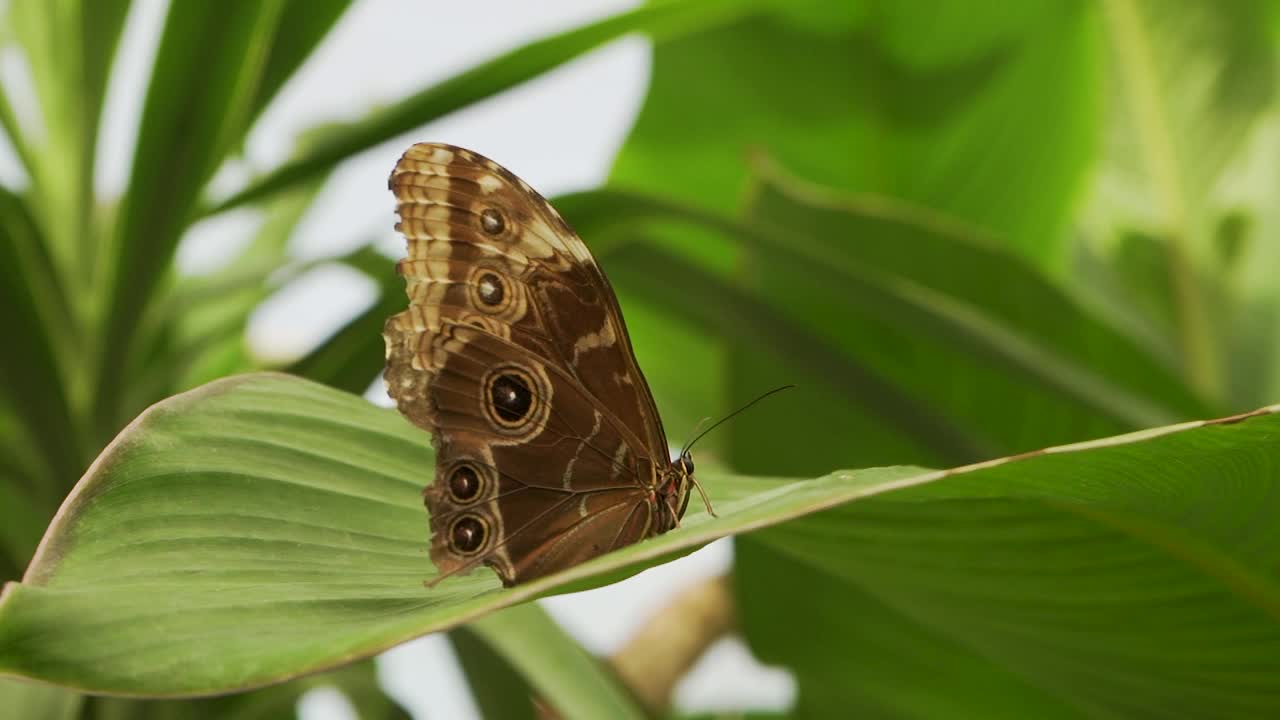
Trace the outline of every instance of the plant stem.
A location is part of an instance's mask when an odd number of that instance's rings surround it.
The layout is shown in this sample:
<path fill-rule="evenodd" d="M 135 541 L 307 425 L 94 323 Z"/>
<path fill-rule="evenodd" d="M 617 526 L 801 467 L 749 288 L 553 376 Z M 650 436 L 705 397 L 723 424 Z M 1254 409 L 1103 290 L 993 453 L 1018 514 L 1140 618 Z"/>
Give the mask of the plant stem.
<path fill-rule="evenodd" d="M 611 658 L 611 663 L 622 680 L 651 713 L 661 716 L 668 710 L 675 685 L 712 644 L 729 632 L 736 623 L 736 613 L 727 576 L 706 580 L 680 593 L 667 605 L 652 615 L 623 648 Z"/>

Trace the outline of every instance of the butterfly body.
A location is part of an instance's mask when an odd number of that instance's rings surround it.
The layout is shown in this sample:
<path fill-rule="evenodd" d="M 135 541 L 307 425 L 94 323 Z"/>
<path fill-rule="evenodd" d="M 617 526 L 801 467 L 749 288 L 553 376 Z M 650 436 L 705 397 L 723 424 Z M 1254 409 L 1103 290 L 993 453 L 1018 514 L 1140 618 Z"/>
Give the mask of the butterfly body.
<path fill-rule="evenodd" d="M 432 531 L 431 556 L 441 578 L 482 564 L 491 566 L 507 586 L 555 572 L 678 526 L 694 483 L 692 459 L 685 453 L 672 462 L 656 406 L 635 358 L 613 290 L 582 241 L 541 196 L 507 170 L 476 153 L 444 144 L 417 144 L 405 153 L 389 178 L 408 251 L 396 268 L 405 279 L 410 306 L 385 323 L 387 389 L 406 418 L 432 434 L 437 459 L 434 478 L 424 491 Z"/>

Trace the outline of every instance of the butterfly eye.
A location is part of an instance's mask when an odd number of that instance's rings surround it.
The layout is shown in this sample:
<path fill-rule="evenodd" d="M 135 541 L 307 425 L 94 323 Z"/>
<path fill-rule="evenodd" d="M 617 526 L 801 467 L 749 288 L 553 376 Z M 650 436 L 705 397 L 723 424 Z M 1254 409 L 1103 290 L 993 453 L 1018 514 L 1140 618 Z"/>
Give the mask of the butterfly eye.
<path fill-rule="evenodd" d="M 493 408 L 499 418 L 507 423 L 517 423 L 527 416 L 533 404 L 533 395 L 527 383 L 520 376 L 510 373 L 505 373 L 496 377 L 491 383 L 489 389 L 490 400 Z"/>
<path fill-rule="evenodd" d="M 494 273 L 484 273 L 479 277 L 477 285 L 477 293 L 482 303 L 492 306 L 496 306 L 501 304 L 505 296 L 505 291 L 502 279 Z"/>
<path fill-rule="evenodd" d="M 694 472 L 694 464 L 691 457 L 687 455 L 683 455 L 679 461 L 682 467 L 682 471 L 687 475 L 692 475 Z"/>
<path fill-rule="evenodd" d="M 499 235 L 505 228 L 505 222 L 501 214 L 495 208 L 487 208 L 480 213 L 480 223 L 483 230 L 490 235 Z"/>
<path fill-rule="evenodd" d="M 451 494 L 456 500 L 464 502 L 477 496 L 481 487 L 481 480 L 474 468 L 468 465 L 462 465 L 453 470 L 449 478 L 448 485 Z"/>
<path fill-rule="evenodd" d="M 468 515 L 461 518 L 454 523 L 450 532 L 450 541 L 453 548 L 457 551 L 463 553 L 472 553 L 478 550 L 484 543 L 486 532 L 485 526 L 477 517 Z"/>

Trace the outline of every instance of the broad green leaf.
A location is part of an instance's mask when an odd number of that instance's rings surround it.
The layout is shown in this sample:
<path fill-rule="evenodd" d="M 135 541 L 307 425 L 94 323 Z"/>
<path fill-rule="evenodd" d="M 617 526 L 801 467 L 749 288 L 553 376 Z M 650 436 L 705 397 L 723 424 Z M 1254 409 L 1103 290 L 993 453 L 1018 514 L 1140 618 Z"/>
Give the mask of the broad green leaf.
<path fill-rule="evenodd" d="M 738 544 L 736 573 L 745 634 L 762 661 L 790 666 L 800 684 L 799 714 L 818 717 L 851 711 L 899 717 L 1270 717 L 1280 711 L 1280 526 L 1272 521 L 1280 509 L 1279 405 L 1255 415 L 1149 431 L 951 471 L 944 480 L 914 485 L 758 532 Z"/>
<path fill-rule="evenodd" d="M 735 554 L 742 568 L 735 578 L 742 626 L 756 655 L 764 662 L 786 666 L 799 680 L 799 698 L 793 714 L 797 717 L 857 716 L 907 718 L 958 717 L 1009 718 L 1052 718 L 1080 716 L 1053 696 L 972 649 L 903 616 L 856 583 L 842 582 L 816 563 L 747 537 L 735 543 Z M 779 621 L 777 613 L 785 613 L 786 622 Z"/>
<path fill-rule="evenodd" d="M 109 276 L 110 299 L 100 329 L 95 420 L 110 432 L 129 416 L 120 417 L 124 375 L 140 348 L 136 331 L 170 265 L 179 237 L 190 221 L 198 194 L 245 129 L 267 57 L 267 44 L 274 33 L 283 4 L 282 0 L 255 3 L 173 3 L 169 9 L 143 111 L 128 191 L 120 209 Z"/>
<path fill-rule="evenodd" d="M 440 117 L 524 82 L 623 35 L 634 32 L 645 32 L 656 38 L 673 37 L 711 27 L 756 11 L 753 0 L 708 0 L 692 3 L 681 0 L 658 0 L 621 14 L 540 40 L 504 54 L 438 84 L 424 89 L 388 107 L 377 110 L 364 119 L 330 135 L 303 156 L 290 161 L 206 211 L 214 213 L 258 200 L 329 171 L 343 159 Z"/>
<path fill-rule="evenodd" d="M 578 645 L 536 604 L 529 603 L 491 614 L 469 626 L 524 676 L 526 680 L 566 718 L 644 718 L 644 712 L 619 684 L 611 672 Z"/>
<path fill-rule="evenodd" d="M 488 571 L 452 578 L 429 590 L 421 584 L 433 576 L 426 555 L 426 521 L 418 492 L 434 465 L 427 437 L 393 412 L 313 383 L 278 374 L 229 378 L 161 403 L 130 425 L 96 462 L 53 522 L 23 582 L 8 585 L 0 602 L 0 670 L 85 690 L 164 696 L 222 692 L 258 686 L 350 662 L 424 633 L 440 630 L 557 590 L 580 589 L 687 551 L 719 537 L 764 528 L 881 493 L 904 493 L 904 501 L 874 507 L 920 507 L 935 500 L 957 517 L 926 517 L 913 534 L 893 523 L 829 529 L 834 537 L 884 528 L 909 538 L 931 529 L 958 553 L 979 548 L 989 529 L 966 519 L 973 499 L 1054 510 L 1073 503 L 1128 532 L 1137 558 L 1177 555 L 1171 562 L 1231 571 L 1205 579 L 1206 604 L 1172 605 L 1209 614 L 1166 618 L 1196 631 L 1277 632 L 1241 609 L 1240 625 L 1210 627 L 1198 623 L 1232 618 L 1231 592 L 1274 605 L 1270 581 L 1260 575 L 1280 531 L 1267 521 L 1280 494 L 1266 491 L 1276 479 L 1280 406 L 1233 424 L 1188 424 L 955 471 L 929 472 L 907 467 L 874 469 L 796 481 L 703 473 L 720 518 L 692 506 L 680 529 L 546 578 L 505 591 Z M 1028 555 L 991 554 L 1010 565 L 965 574 L 954 613 L 975 613 L 977 596 L 1043 586 L 1045 579 L 1027 560 L 1047 560 L 1043 544 Z M 1093 544 L 1076 549 L 1066 542 L 1059 552 L 1103 583 L 1114 582 L 1113 565 L 1094 566 Z M 881 544 L 841 546 L 850 563 L 894 565 Z M 928 580 L 905 553 L 896 594 Z M 945 530 L 970 526 L 975 538 L 966 545 Z M 1227 633 L 1213 650 L 1227 653 L 1239 635 Z M 947 595 L 931 585 L 916 604 Z M 1058 473 L 1050 483 L 1038 472 L 1046 463 Z M 1059 651 L 1060 634 L 1050 633 L 1043 641 Z"/>
<path fill-rule="evenodd" d="M 433 574 L 426 554 L 427 528 L 420 492 L 434 466 L 427 436 L 390 410 L 377 408 L 356 397 L 289 376 L 253 375 L 220 381 L 162 403 L 131 424 L 100 458 L 60 510 L 22 584 L 9 584 L 0 603 L 0 672 L 28 675 L 87 691 L 172 696 L 240 690 L 331 667 L 560 588 L 581 589 L 686 552 L 723 535 L 791 517 L 830 502 L 863 494 L 910 471 L 885 470 L 782 485 L 778 481 L 703 473 L 721 516 L 717 521 L 692 506 L 681 529 L 547 578 L 505 591 L 489 570 L 451 579 L 430 591 L 422 586 Z"/>

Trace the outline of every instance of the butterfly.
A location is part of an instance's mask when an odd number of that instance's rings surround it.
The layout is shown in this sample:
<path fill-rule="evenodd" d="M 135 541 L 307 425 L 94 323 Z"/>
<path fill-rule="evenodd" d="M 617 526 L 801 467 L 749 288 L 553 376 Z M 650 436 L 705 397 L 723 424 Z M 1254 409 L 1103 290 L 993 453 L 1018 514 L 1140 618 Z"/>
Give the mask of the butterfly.
<path fill-rule="evenodd" d="M 386 385 L 401 414 L 431 434 L 437 457 L 434 478 L 423 492 L 431 530 L 430 555 L 441 579 L 483 565 L 491 566 L 506 587 L 544 576 L 677 527 L 685 512 L 695 480 L 693 458 L 685 449 L 672 461 L 656 404 L 636 360 L 614 291 L 584 243 L 545 199 L 509 171 L 477 153 L 445 144 L 421 143 L 406 150 L 389 179 L 408 253 L 396 268 L 406 281 L 408 308 L 385 321 Z"/>

